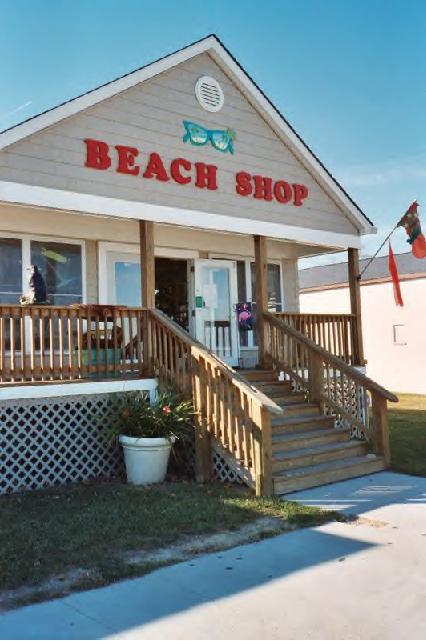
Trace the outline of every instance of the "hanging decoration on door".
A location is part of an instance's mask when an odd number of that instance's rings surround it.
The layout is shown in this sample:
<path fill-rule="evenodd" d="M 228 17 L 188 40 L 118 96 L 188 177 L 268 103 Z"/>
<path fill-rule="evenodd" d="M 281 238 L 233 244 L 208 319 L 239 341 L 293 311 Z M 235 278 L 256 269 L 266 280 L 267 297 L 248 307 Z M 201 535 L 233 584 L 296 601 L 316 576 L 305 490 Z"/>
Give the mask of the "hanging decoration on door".
<path fill-rule="evenodd" d="M 192 122 L 184 120 L 183 123 L 185 129 L 185 133 L 183 137 L 183 142 L 185 143 L 189 141 L 193 146 L 205 146 L 210 142 L 215 149 L 224 153 L 229 151 L 232 155 L 234 153 L 233 142 L 236 137 L 236 132 L 230 129 L 222 130 L 211 130 Z"/>
<path fill-rule="evenodd" d="M 254 329 L 255 321 L 251 302 L 240 302 L 236 304 L 236 308 L 238 321 L 238 326 L 240 331 L 249 331 Z"/>

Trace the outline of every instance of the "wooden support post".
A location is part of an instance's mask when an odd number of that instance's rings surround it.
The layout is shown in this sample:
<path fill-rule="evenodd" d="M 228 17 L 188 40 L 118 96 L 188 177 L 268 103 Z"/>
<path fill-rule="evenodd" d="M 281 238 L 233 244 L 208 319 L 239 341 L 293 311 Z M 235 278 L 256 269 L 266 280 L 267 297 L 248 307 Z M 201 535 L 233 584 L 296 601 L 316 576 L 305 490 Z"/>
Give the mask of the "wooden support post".
<path fill-rule="evenodd" d="M 154 222 L 141 220 L 139 222 L 140 250 L 141 282 L 141 297 L 142 307 L 150 309 L 155 309 L 155 269 L 154 246 Z M 151 327 L 148 314 L 146 312 L 143 317 L 143 362 L 145 375 L 149 376 L 153 376 L 153 368 L 151 348 L 152 346 Z"/>
<path fill-rule="evenodd" d="M 372 395 L 372 406 L 373 428 L 374 451 L 376 455 L 383 456 L 387 467 L 390 465 L 390 451 L 389 432 L 387 406 L 387 401 L 384 397 L 373 392 Z"/>
<path fill-rule="evenodd" d="M 255 260 L 256 292 L 256 330 L 258 347 L 259 361 L 260 368 L 264 368 L 268 367 L 267 344 L 265 333 L 265 325 L 263 315 L 268 309 L 267 272 L 267 250 L 265 237 L 256 235 L 254 238 Z"/>
<path fill-rule="evenodd" d="M 359 274 L 359 261 L 358 250 L 354 248 L 348 248 L 348 276 L 350 295 L 351 313 L 355 316 L 355 320 L 351 339 L 354 365 L 365 365 L 363 345 L 362 329 L 361 306 L 361 296 Z"/>

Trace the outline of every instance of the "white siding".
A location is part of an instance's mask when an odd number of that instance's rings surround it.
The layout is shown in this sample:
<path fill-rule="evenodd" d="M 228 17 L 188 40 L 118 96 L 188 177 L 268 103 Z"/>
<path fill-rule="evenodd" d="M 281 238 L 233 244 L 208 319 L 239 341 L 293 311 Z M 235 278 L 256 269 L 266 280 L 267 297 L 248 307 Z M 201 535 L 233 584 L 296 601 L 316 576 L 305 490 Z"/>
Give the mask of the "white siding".
<path fill-rule="evenodd" d="M 335 232 L 357 234 L 354 226 L 277 136 L 207 53 L 195 58 L 82 112 L 10 146 L 0 153 L 0 179 L 140 202 L 184 208 Z M 112 147 L 117 144 L 136 146 L 140 151 L 140 162 L 144 165 L 150 152 L 158 151 L 167 165 L 175 157 L 184 157 L 193 162 L 201 161 L 217 165 L 219 189 L 215 191 L 197 188 L 193 185 L 179 185 L 171 181 L 165 183 L 116 173 L 113 169 L 99 171 L 85 168 L 85 145 L 83 140 L 87 137 L 103 140 Z M 308 185 L 309 195 L 302 208 L 240 196 L 235 193 L 235 173 L 241 170 Z M 230 128 L 236 130 L 235 155 L 221 153 L 209 146 L 198 148 L 182 142 L 184 130 L 182 122 L 185 118 L 214 129 Z M 206 112 L 199 106 L 194 94 L 194 86 L 198 77 L 204 74 L 214 75 L 222 85 L 225 95 L 225 107 L 216 114 Z"/>

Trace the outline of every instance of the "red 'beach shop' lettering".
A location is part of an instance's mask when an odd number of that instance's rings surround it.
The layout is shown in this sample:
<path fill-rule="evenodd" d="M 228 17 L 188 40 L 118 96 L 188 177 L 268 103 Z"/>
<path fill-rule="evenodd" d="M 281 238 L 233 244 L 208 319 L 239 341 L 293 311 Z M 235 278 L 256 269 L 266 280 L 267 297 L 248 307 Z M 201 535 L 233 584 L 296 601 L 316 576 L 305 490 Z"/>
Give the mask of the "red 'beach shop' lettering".
<path fill-rule="evenodd" d="M 139 150 L 134 147 L 122 145 L 115 145 L 116 160 L 115 171 L 119 173 L 167 182 L 172 179 L 175 183 L 183 185 L 193 182 L 195 186 L 202 189 L 217 190 L 217 166 L 200 162 L 193 163 L 185 158 L 177 158 L 172 160 L 167 169 L 159 153 L 151 152 L 144 168 L 136 162 L 139 156 Z M 291 203 L 296 206 L 301 206 L 308 195 L 308 190 L 305 185 L 297 184 L 291 184 L 283 180 L 274 181 L 269 177 L 254 175 L 241 171 L 235 175 L 235 190 L 238 195 L 269 201 L 275 200 L 279 203 L 286 204 Z M 112 161 L 110 147 L 106 142 L 92 139 L 86 139 L 86 167 L 99 170 L 108 170 L 112 165 Z"/>
<path fill-rule="evenodd" d="M 184 158 L 178 158 L 171 161 L 168 175 L 166 168 L 160 155 L 155 152 L 150 153 L 147 164 L 144 168 L 136 164 L 136 160 L 139 155 L 138 148 L 121 145 L 116 145 L 117 159 L 116 172 L 136 176 L 140 175 L 147 179 L 155 179 L 162 182 L 170 181 L 170 176 L 177 184 L 188 184 L 193 178 L 187 173 L 192 171 L 192 163 Z M 101 170 L 109 169 L 112 164 L 109 145 L 105 142 L 86 138 L 86 158 L 85 167 Z M 217 167 L 197 161 L 194 165 L 195 171 L 195 187 L 217 190 Z"/>

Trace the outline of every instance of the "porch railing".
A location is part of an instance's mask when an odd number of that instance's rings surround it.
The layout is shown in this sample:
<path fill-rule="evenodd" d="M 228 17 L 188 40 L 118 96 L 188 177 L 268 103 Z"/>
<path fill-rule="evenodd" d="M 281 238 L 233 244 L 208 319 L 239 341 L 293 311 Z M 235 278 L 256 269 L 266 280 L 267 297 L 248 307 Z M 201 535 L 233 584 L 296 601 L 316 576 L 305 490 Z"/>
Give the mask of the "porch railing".
<path fill-rule="evenodd" d="M 323 314 L 276 312 L 275 316 L 306 336 L 318 345 L 332 354 L 342 359 L 347 363 L 351 365 L 358 365 L 364 363 L 360 363 L 360 355 L 357 343 L 356 318 L 354 314 Z"/>
<path fill-rule="evenodd" d="M 350 428 L 355 435 L 372 442 L 376 454 L 383 456 L 388 465 L 390 457 L 387 410 L 387 401 L 397 402 L 398 398 L 337 356 L 327 351 L 304 334 L 285 322 L 280 318 L 265 311 L 264 316 L 265 346 L 267 357 L 276 371 L 283 371 L 288 379 L 292 380 L 297 387 L 306 392 L 311 401 L 320 403 L 324 412 L 334 413 L 341 426 Z M 368 393 L 371 397 L 372 411 L 372 425 L 369 421 Z"/>
<path fill-rule="evenodd" d="M 150 349 L 150 359 L 154 373 L 159 376 L 160 381 L 172 383 L 193 399 L 197 422 L 196 437 L 196 472 L 198 480 L 207 481 L 211 472 L 211 440 L 214 439 L 224 458 L 230 455 L 244 481 L 255 487 L 258 495 L 272 493 L 272 453 L 271 414 L 282 414 L 282 409 L 201 344 L 193 339 L 175 323 L 159 310 L 151 310 L 149 315 Z"/>
<path fill-rule="evenodd" d="M 0 383 L 20 383 L 46 381 L 76 380 L 95 377 L 130 377 L 141 376 L 143 372 L 143 328 L 149 310 L 137 308 L 122 308 L 94 306 L 63 307 L 41 305 L 21 306 L 0 305 Z"/>

